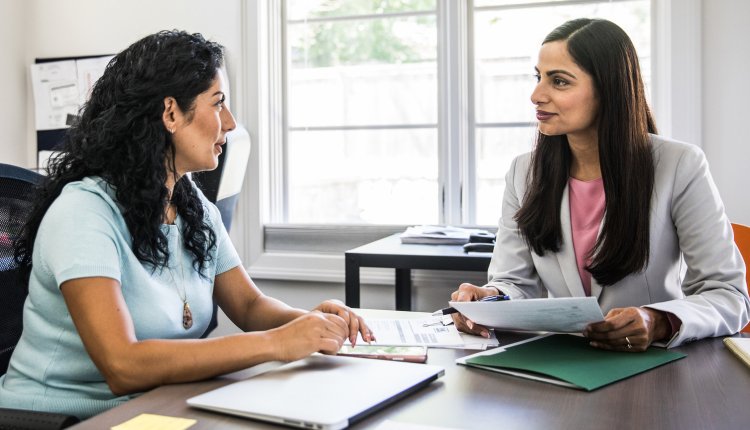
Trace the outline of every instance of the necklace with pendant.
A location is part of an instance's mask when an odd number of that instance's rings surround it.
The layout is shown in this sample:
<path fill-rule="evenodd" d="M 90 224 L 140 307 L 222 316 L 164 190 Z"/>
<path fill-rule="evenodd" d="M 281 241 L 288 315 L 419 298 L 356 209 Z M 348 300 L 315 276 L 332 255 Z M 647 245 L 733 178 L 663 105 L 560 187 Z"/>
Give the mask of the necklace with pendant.
<path fill-rule="evenodd" d="M 187 300 L 187 291 L 186 291 L 184 271 L 182 261 L 182 255 L 177 256 L 180 265 L 181 283 L 176 282 L 174 275 L 173 277 L 171 266 L 169 269 L 170 277 L 171 277 L 180 298 L 183 303 L 182 316 L 182 324 L 184 329 L 187 330 L 191 328 L 193 324 L 193 318 L 191 310 Z M 181 284 L 182 290 L 180 287 Z"/>

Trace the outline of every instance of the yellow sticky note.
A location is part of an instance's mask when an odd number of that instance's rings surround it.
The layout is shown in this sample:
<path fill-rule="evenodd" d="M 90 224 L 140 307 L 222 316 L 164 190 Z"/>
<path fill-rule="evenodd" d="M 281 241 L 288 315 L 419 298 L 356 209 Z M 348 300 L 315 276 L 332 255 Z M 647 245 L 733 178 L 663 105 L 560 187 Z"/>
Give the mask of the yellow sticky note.
<path fill-rule="evenodd" d="M 152 414 L 146 414 L 144 413 L 116 426 L 112 427 L 111 430 L 184 430 L 196 423 L 196 420 L 183 418 L 179 418 Z"/>

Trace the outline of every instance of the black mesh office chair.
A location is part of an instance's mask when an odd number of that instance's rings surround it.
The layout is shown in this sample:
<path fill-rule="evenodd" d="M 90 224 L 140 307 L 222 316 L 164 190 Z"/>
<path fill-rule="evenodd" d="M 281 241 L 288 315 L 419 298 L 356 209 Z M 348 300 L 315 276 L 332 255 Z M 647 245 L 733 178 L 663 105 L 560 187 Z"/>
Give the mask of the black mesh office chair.
<path fill-rule="evenodd" d="M 192 177 L 196 184 L 208 199 L 216 205 L 221 213 L 222 221 L 227 231 L 230 229 L 234 212 L 236 208 L 244 178 L 251 147 L 250 135 L 245 128 L 239 126 L 227 135 L 227 141 L 219 158 L 219 165 L 214 171 L 194 173 Z M 207 337 L 217 326 L 217 316 L 218 308 L 215 302 L 211 322 L 202 337 Z"/>
<path fill-rule="evenodd" d="M 12 353 L 21 335 L 23 306 L 27 295 L 26 281 L 21 277 L 20 270 L 14 258 L 13 242 L 18 236 L 29 214 L 34 188 L 43 178 L 40 174 L 18 167 L 0 163 L 0 375 L 4 374 L 7 370 Z M 0 408 L 0 429 L 25 429 L 34 430 L 66 428 L 78 422 L 77 418 L 66 415 Z"/>

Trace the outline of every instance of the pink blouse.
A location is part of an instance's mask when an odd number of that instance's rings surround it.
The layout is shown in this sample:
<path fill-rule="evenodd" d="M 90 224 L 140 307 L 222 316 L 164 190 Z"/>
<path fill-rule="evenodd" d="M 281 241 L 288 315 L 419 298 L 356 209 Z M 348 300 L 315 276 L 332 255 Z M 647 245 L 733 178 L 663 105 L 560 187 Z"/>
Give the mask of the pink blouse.
<path fill-rule="evenodd" d="M 590 254 L 596 241 L 605 209 L 605 196 L 602 178 L 586 181 L 569 178 L 569 205 L 573 243 L 577 267 L 586 296 L 591 296 L 591 275 L 585 268 L 591 261 Z"/>

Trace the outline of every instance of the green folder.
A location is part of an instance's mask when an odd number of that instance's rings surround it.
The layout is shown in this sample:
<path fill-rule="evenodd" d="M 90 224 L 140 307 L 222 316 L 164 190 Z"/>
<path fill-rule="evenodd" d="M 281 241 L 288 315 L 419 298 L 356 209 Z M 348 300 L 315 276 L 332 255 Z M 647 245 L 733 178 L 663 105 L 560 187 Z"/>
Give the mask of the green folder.
<path fill-rule="evenodd" d="M 608 351 L 591 347 L 587 338 L 564 334 L 555 334 L 507 348 L 503 351 L 489 355 L 478 355 L 465 359 L 466 365 L 570 387 L 590 391 L 684 357 L 685 354 L 652 347 L 646 351 L 636 353 Z"/>

